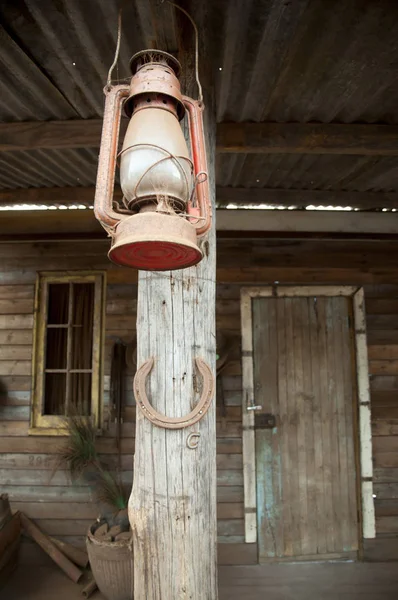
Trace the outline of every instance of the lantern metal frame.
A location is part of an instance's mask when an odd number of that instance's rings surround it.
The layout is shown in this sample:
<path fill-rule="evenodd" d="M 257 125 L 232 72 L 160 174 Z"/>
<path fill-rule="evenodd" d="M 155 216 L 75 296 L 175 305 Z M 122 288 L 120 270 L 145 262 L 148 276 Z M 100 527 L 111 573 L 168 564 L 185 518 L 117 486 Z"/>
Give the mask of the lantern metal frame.
<path fill-rule="evenodd" d="M 118 153 L 121 117 L 123 104 L 131 95 L 131 86 L 123 84 L 104 88 L 105 98 L 105 105 L 94 204 L 94 212 L 97 219 L 108 233 L 112 236 L 118 224 L 134 214 L 124 208 L 122 213 L 114 209 L 113 202 L 114 188 Z M 203 237 L 211 227 L 212 217 L 207 168 L 203 119 L 204 106 L 202 102 L 183 95 L 181 99 L 187 115 L 189 128 L 191 152 L 194 169 L 194 184 L 191 196 L 187 204 L 186 217 L 181 214 L 180 218 L 186 218 L 195 228 L 197 237 Z"/>

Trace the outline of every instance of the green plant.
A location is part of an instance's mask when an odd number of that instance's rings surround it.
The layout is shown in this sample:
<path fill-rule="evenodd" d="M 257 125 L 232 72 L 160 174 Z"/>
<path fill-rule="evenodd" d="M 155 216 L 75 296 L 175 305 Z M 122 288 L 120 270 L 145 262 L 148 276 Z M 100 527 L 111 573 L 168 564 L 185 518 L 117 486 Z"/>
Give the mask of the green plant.
<path fill-rule="evenodd" d="M 66 443 L 59 447 L 57 451 L 57 460 L 53 473 L 60 468 L 64 468 L 68 470 L 73 481 L 83 478 L 90 486 L 98 502 L 103 503 L 117 510 L 127 508 L 127 498 L 119 477 L 112 473 L 98 455 L 96 447 L 96 430 L 92 422 L 86 417 L 74 415 L 66 419 L 66 428 L 69 435 L 66 439 Z"/>

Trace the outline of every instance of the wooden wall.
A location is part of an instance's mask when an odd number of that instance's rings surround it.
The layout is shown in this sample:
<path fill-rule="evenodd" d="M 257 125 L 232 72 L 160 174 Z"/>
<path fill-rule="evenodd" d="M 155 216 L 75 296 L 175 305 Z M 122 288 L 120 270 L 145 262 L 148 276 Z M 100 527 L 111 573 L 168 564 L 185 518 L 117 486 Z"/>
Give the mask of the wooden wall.
<path fill-rule="evenodd" d="M 109 391 L 110 356 L 113 341 L 120 339 L 131 342 L 134 336 L 136 301 L 136 272 L 115 267 L 106 260 L 107 243 L 93 242 L 64 242 L 0 244 L 0 379 L 7 390 L 0 407 L 0 490 L 9 493 L 14 507 L 23 510 L 49 533 L 73 542 L 81 541 L 89 523 L 96 515 L 96 505 L 90 502 L 85 486 L 71 486 L 66 473 L 57 471 L 51 479 L 56 441 L 50 437 L 27 436 L 29 422 L 34 286 L 37 271 L 107 269 L 106 348 L 104 395 L 106 404 Z M 218 249 L 217 328 L 240 336 L 239 298 L 241 285 L 281 283 L 288 284 L 312 283 L 357 285 L 365 287 L 373 412 L 377 539 L 365 542 L 365 557 L 371 560 L 398 559 L 398 267 L 398 243 L 361 241 L 229 240 L 220 239 Z M 218 535 L 222 543 L 221 562 L 246 564 L 256 560 L 256 545 L 244 545 L 241 422 L 241 368 L 238 348 L 236 355 L 222 375 L 226 409 L 218 406 Z M 135 409 L 129 376 L 128 405 L 125 409 L 122 431 L 123 479 L 131 483 Z M 115 430 L 105 409 L 105 428 L 98 445 L 104 454 L 114 456 L 116 451 Z"/>

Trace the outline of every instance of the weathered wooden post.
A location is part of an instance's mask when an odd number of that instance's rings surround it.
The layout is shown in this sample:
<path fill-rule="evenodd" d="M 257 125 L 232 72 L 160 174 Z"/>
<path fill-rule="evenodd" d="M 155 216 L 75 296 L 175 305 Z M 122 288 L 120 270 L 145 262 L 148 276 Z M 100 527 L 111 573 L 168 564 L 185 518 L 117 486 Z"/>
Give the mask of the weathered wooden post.
<path fill-rule="evenodd" d="M 137 407 L 136 441 L 134 467 L 134 484 L 129 506 L 129 513 L 134 535 L 135 600 L 217 600 L 216 521 L 216 404 L 214 396 L 206 415 L 194 425 L 183 429 L 173 430 L 155 426 Z M 214 164 L 215 150 L 215 121 L 210 96 L 205 111 L 205 127 L 207 160 L 213 213 L 213 226 L 201 243 L 204 258 L 196 267 L 170 272 L 141 272 L 139 276 L 137 322 L 138 366 L 153 356 L 154 364 L 147 383 L 147 393 L 155 409 L 170 417 L 181 417 L 191 412 L 198 399 L 203 385 L 202 376 L 195 367 L 195 358 L 204 359 L 214 373 L 216 356 L 215 317 L 215 276 L 216 262 L 214 210 L 215 190 Z"/>
<path fill-rule="evenodd" d="M 134 482 L 129 507 L 134 543 L 134 600 L 217 600 L 217 573 L 215 367 L 216 357 L 215 306 L 215 186 L 214 167 L 215 145 L 215 123 L 210 86 L 205 86 L 204 134 L 202 116 L 203 103 L 181 95 L 179 79 L 180 64 L 170 54 L 157 50 L 147 50 L 136 54 L 131 63 L 133 76 L 129 85 L 107 85 L 105 110 L 95 198 L 95 215 L 113 239 L 109 257 L 118 264 L 142 269 L 139 275 L 137 319 L 137 372 L 134 383 L 137 410 Z M 120 158 L 120 180 L 124 197 L 122 206 L 112 201 L 122 106 L 130 119 Z M 187 121 L 191 150 L 191 158 L 179 124 L 185 112 L 190 116 Z M 185 71 L 185 93 L 193 92 L 194 68 Z"/>

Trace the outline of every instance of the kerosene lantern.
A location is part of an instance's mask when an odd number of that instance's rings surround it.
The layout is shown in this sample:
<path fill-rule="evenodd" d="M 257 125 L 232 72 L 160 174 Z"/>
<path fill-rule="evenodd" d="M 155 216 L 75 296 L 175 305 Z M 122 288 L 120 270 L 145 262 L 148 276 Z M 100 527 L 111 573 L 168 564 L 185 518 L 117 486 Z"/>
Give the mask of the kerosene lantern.
<path fill-rule="evenodd" d="M 159 271 L 185 268 L 197 264 L 203 257 L 196 238 L 205 234 L 211 222 L 203 123 L 203 106 L 201 102 L 182 96 L 179 82 L 180 64 L 172 55 L 158 50 L 145 50 L 134 55 L 130 62 L 132 77 L 130 85 L 116 85 L 105 89 L 106 99 L 94 207 L 96 217 L 111 236 L 112 242 L 108 257 L 116 264 L 139 269 Z M 119 134 L 122 106 L 130 119 L 122 148 L 118 151 Z M 116 204 L 113 198 L 117 161 L 120 165 L 120 183 L 124 199 Z M 180 124 L 186 113 L 189 125 L 190 152 Z"/>

